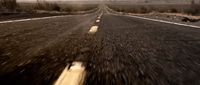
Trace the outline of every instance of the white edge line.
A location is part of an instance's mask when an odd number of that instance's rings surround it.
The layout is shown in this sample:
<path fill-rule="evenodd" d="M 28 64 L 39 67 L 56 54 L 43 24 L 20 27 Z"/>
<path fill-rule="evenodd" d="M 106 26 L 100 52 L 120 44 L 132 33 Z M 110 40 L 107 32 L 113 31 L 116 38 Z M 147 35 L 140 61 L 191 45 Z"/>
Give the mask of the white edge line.
<path fill-rule="evenodd" d="M 11 20 L 5 21 L 1 21 L 0 24 L 10 23 L 15 22 L 21 22 L 25 21 L 38 20 L 47 19 L 54 18 L 65 17 L 69 15 L 62 15 L 60 16 L 54 16 L 48 17 L 34 18 L 23 19 L 15 20 Z"/>
<path fill-rule="evenodd" d="M 148 20 L 153 21 L 165 23 L 172 24 L 176 25 L 189 27 L 196 28 L 200 28 L 200 26 L 197 26 L 184 24 L 173 22 L 161 20 L 154 19 L 142 17 L 129 15 L 124 15 L 126 16 L 136 18 Z"/>
<path fill-rule="evenodd" d="M 130 15 L 124 15 L 124 16 L 136 18 L 148 20 L 153 21 L 160 22 L 164 23 L 177 25 L 182 26 L 190 27 L 195 28 L 200 28 L 200 26 L 191 25 L 179 23 L 167 21 L 154 19 L 142 17 Z M 112 14 L 115 15 L 120 16 L 117 14 Z"/>

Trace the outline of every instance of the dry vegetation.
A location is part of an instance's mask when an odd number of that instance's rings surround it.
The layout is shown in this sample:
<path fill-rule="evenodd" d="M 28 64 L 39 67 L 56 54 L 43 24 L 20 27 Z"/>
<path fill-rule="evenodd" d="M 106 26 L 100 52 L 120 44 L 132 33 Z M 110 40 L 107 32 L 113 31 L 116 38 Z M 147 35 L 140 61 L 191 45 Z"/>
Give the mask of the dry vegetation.
<path fill-rule="evenodd" d="M 44 11 L 48 12 L 46 11 L 52 12 L 50 11 L 63 12 L 67 12 L 71 13 L 69 12 L 85 11 L 93 10 L 97 8 L 97 5 L 95 4 L 68 4 L 48 2 L 45 1 L 39 2 L 39 0 L 38 1 L 37 3 L 16 3 L 16 0 L 0 0 L 0 13 L 14 13 L 12 12 L 17 13 L 15 12 L 20 13 L 20 12 L 31 13 L 37 13 L 39 11 Z"/>
<path fill-rule="evenodd" d="M 16 0 L 0 0 L 0 9 L 2 10 L 4 10 L 2 9 L 11 11 L 15 10 L 15 9 L 17 6 Z"/>
<path fill-rule="evenodd" d="M 63 12 L 67 12 L 71 13 L 71 12 L 86 11 L 93 10 L 97 8 L 97 5 L 93 4 L 83 4 L 85 5 L 77 4 L 67 4 L 51 3 L 35 3 L 37 4 L 33 3 L 20 3 L 19 6 L 18 10 L 17 8 L 18 11 L 29 12 L 37 12 L 38 10 L 42 11 L 40 10 L 45 11 L 52 11 Z"/>
<path fill-rule="evenodd" d="M 42 0 L 42 2 L 32 3 L 16 3 L 16 0 L 0 0 L 0 21 L 16 19 L 29 18 L 41 17 L 54 16 L 60 15 L 73 14 L 81 14 L 95 12 L 98 8 L 96 4 L 68 4 L 64 3 L 46 2 Z"/>
<path fill-rule="evenodd" d="M 159 4 L 161 5 L 157 4 L 156 5 L 154 4 L 147 4 L 135 5 L 137 4 L 133 5 L 129 5 L 125 4 L 127 5 L 118 4 L 112 5 L 114 4 L 109 4 L 108 7 L 114 10 L 119 12 L 132 13 L 149 13 L 154 12 L 165 13 L 163 12 L 168 13 L 181 13 L 193 15 L 199 15 L 200 13 L 200 4 L 161 4 L 163 5 Z"/>

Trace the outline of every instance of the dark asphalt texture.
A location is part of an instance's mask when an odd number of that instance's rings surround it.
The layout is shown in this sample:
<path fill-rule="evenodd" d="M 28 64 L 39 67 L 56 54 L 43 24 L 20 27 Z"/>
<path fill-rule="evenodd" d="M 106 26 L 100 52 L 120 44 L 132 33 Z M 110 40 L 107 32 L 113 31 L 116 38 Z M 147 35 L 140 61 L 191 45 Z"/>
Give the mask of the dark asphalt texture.
<path fill-rule="evenodd" d="M 84 63 L 87 73 L 84 85 L 200 85 L 200 29 L 156 22 L 119 15 L 108 14 L 105 12 L 102 17 L 100 23 L 94 23 L 100 13 L 96 13 L 81 15 L 71 15 L 63 18 L 59 18 L 40 20 L 14 23 L 0 24 L 0 81 L 1 85 L 52 85 L 59 76 L 66 65 L 70 64 L 74 61 L 79 61 Z M 98 31 L 94 34 L 87 34 L 92 25 L 99 25 Z"/>

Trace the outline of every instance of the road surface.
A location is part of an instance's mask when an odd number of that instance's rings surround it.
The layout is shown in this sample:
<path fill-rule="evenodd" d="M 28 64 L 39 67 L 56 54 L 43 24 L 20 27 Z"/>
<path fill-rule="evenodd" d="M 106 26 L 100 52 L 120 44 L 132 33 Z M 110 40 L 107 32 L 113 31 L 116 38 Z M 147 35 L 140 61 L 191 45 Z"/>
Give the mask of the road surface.
<path fill-rule="evenodd" d="M 81 15 L 71 15 L 63 17 L 18 22 L 6 23 L 0 24 L 0 81 L 1 85 L 52 85 L 59 77 L 65 67 L 75 61 L 82 62 L 86 69 L 86 76 L 84 82 L 85 85 L 200 85 L 200 29 L 184 26 L 152 21 L 131 17 L 109 13 L 104 9 L 101 16 L 101 12 Z M 89 33 L 92 26 L 99 26 L 94 33 Z M 99 15 L 101 20 L 97 22 Z"/>

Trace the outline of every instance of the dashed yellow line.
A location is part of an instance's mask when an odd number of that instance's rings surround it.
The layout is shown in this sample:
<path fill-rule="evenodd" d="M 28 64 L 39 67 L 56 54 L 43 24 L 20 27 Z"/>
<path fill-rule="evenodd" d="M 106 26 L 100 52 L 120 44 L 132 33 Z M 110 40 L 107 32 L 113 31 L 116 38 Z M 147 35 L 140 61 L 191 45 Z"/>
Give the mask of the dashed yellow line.
<path fill-rule="evenodd" d="M 96 20 L 97 23 L 101 21 L 100 20 Z"/>
<path fill-rule="evenodd" d="M 99 20 L 101 18 L 103 14 L 101 13 L 98 17 Z"/>
<path fill-rule="evenodd" d="M 100 16 L 97 18 L 100 19 L 102 17 Z"/>
<path fill-rule="evenodd" d="M 73 62 L 71 67 L 69 68 L 71 69 L 67 69 L 70 67 L 68 66 L 64 69 L 62 73 L 58 79 L 55 83 L 54 85 L 83 85 L 84 80 L 86 73 L 85 68 L 82 64 L 81 62 Z"/>
<path fill-rule="evenodd" d="M 98 30 L 98 26 L 92 26 L 89 31 L 88 33 L 91 34 L 93 34 L 97 32 Z"/>
<path fill-rule="evenodd" d="M 100 26 L 95 25 L 91 27 L 88 33 L 91 34 L 93 34 L 97 32 L 99 27 Z M 96 23 L 99 23 L 100 21 L 100 17 L 101 19 L 102 14 L 97 17 L 98 19 L 96 21 Z"/>

